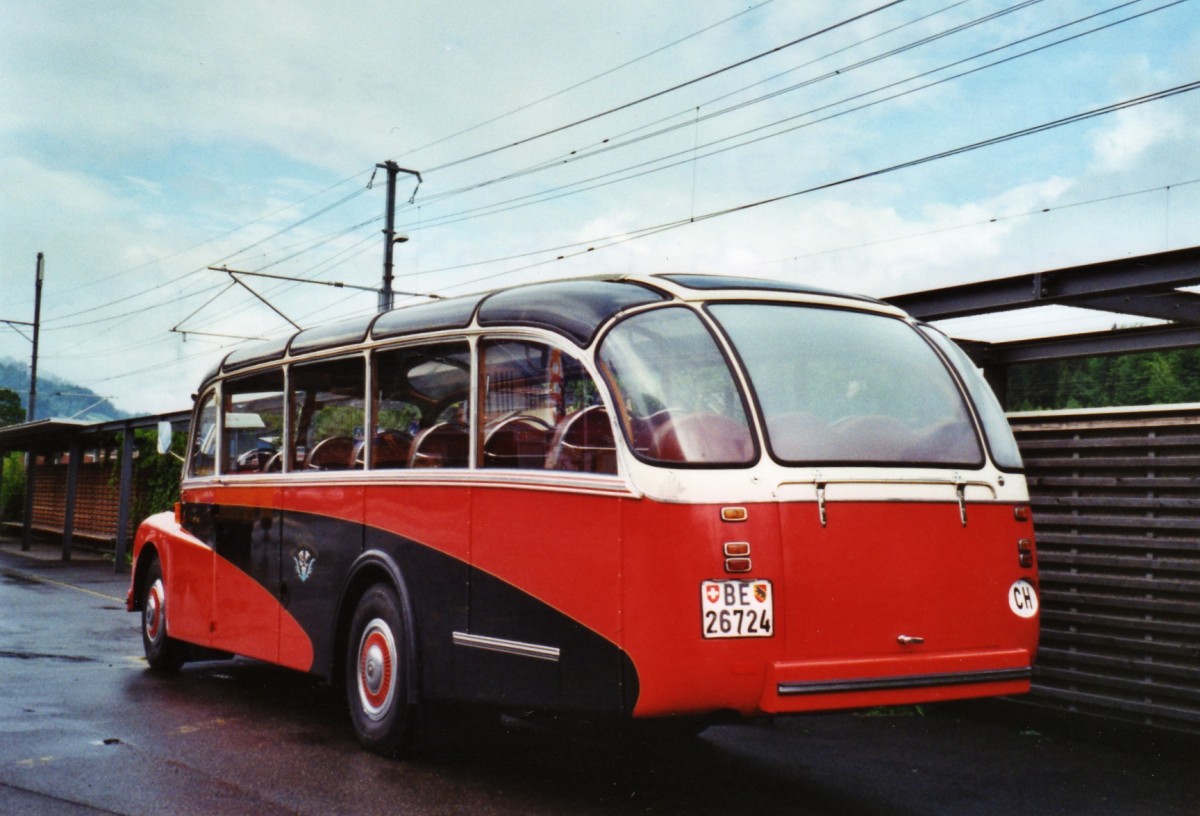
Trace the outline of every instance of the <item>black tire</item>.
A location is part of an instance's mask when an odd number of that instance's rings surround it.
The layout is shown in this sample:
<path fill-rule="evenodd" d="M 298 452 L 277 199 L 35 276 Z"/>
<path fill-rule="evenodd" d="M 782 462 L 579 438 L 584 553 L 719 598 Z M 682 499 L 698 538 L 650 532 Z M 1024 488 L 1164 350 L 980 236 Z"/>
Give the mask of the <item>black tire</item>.
<path fill-rule="evenodd" d="M 143 642 L 146 659 L 151 669 L 163 673 L 175 673 L 186 660 L 186 645 L 167 635 L 167 595 L 160 563 L 155 559 L 148 567 L 144 582 L 141 601 Z"/>
<path fill-rule="evenodd" d="M 390 757 L 408 745 L 415 720 L 410 682 L 412 653 L 404 613 L 395 592 L 383 583 L 370 587 L 360 598 L 350 624 L 347 640 L 345 686 L 351 723 L 359 744 L 376 753 Z"/>

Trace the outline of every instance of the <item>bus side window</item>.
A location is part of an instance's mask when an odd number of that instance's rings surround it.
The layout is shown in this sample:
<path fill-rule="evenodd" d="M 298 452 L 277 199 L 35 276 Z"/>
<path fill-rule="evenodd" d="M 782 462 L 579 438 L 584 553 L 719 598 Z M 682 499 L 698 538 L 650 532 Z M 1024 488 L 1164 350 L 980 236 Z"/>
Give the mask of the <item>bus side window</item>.
<path fill-rule="evenodd" d="M 312 470 L 343 470 L 363 467 L 365 431 L 365 360 L 361 355 L 293 367 L 291 380 L 293 421 L 292 468 Z"/>
<path fill-rule="evenodd" d="M 625 436 L 637 457 L 656 463 L 679 463 L 710 466 L 749 465 L 757 456 L 745 404 L 729 365 L 708 329 L 694 313 L 680 306 L 639 313 L 616 324 L 601 343 L 597 360 L 612 386 Z"/>
<path fill-rule="evenodd" d="M 275 370 L 225 382 L 224 391 L 224 409 L 222 413 L 224 457 L 222 473 L 264 472 L 268 469 L 282 442 L 284 402 L 283 371 Z"/>
<path fill-rule="evenodd" d="M 438 344 L 404 347 L 377 352 L 373 357 L 375 424 L 372 446 L 372 468 L 466 468 L 469 463 L 469 435 L 470 347 L 465 341 L 452 341 Z"/>
<path fill-rule="evenodd" d="M 506 340 L 485 342 L 481 347 L 483 399 L 481 467 L 547 469 L 616 473 L 615 449 L 610 423 L 599 397 L 599 390 L 585 368 L 576 359 L 558 349 L 539 343 Z"/>
<path fill-rule="evenodd" d="M 217 404 L 215 392 L 210 391 L 205 395 L 198 415 L 191 446 L 191 456 L 189 466 L 189 475 L 193 477 L 201 477 L 214 475 L 216 471 L 217 429 Z"/>

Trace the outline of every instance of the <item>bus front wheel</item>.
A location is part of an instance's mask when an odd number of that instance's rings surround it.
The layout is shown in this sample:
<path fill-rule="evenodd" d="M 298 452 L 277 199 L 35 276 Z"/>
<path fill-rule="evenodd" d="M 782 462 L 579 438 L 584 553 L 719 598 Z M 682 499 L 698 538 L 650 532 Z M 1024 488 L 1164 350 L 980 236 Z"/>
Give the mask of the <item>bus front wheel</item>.
<path fill-rule="evenodd" d="M 383 755 L 392 755 L 402 747 L 410 733 L 413 717 L 408 680 L 410 653 L 402 609 L 395 593 L 387 585 L 377 584 L 368 589 L 360 598 L 352 619 L 347 640 L 346 675 L 346 691 L 351 722 L 357 739 L 365 748 Z"/>
<path fill-rule="evenodd" d="M 160 563 L 156 558 L 147 569 L 141 602 L 143 646 L 147 662 L 152 670 L 164 673 L 176 672 L 185 661 L 185 645 L 167 636 L 167 596 Z"/>

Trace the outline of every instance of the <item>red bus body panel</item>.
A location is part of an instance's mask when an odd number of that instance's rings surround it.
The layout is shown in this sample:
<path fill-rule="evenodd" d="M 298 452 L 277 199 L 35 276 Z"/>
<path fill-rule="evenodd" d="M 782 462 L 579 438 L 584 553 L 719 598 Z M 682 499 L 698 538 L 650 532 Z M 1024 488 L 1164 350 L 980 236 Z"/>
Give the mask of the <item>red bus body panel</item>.
<path fill-rule="evenodd" d="M 828 526 L 821 527 L 815 502 L 748 505 L 748 521 L 732 524 L 721 521 L 720 507 L 631 502 L 627 525 L 623 642 L 636 664 L 642 691 L 634 714 L 652 716 L 730 709 L 747 715 L 915 702 L 1028 691 L 1028 669 L 1037 647 L 1037 620 L 1017 617 L 1009 608 L 1008 592 L 1015 579 L 1033 580 L 1033 570 L 1018 568 L 1017 538 L 1032 538 L 1032 525 L 1014 521 L 1013 505 L 970 505 L 968 526 L 962 527 L 957 503 L 840 503 L 830 507 Z M 763 638 L 703 639 L 699 595 L 702 580 L 736 578 L 771 580 L 774 594 L 774 634 Z M 723 543 L 749 542 L 753 570 L 738 577 L 724 573 Z M 817 692 L 835 681 L 838 687 L 866 686 L 869 690 Z M 901 645 L 901 635 L 923 639 L 919 645 Z M 987 683 L 988 672 L 1001 672 L 1004 680 Z M 796 686 L 798 693 L 781 695 L 780 687 Z M 891 678 L 903 678 L 896 683 L 871 683 Z"/>
<path fill-rule="evenodd" d="M 628 657 L 636 673 L 635 717 L 733 712 L 756 715 L 927 701 L 1024 692 L 1037 644 L 1037 619 L 1020 618 L 1009 609 L 1008 593 L 1015 580 L 1036 581 L 1034 569 L 1018 567 L 1017 539 L 1032 539 L 1032 524 L 1015 520 L 1013 504 L 969 504 L 964 527 L 958 504 L 941 502 L 841 502 L 831 505 L 823 528 L 815 502 L 749 503 L 745 522 L 723 522 L 720 505 L 664 503 L 631 496 L 481 485 L 391 485 L 186 489 L 186 501 L 233 507 L 264 507 L 284 514 L 314 514 L 413 541 L 515 589 L 593 632 Z M 304 628 L 263 584 L 160 515 L 141 528 L 136 551 L 152 540 L 166 566 L 170 596 L 168 624 L 171 636 L 308 671 L 324 671 L 313 662 L 315 633 Z M 700 583 L 733 578 L 771 581 L 775 614 L 771 637 L 704 639 L 702 631 Z M 510 620 L 493 598 L 465 585 L 455 603 L 468 607 L 472 635 L 529 640 L 529 621 Z M 748 542 L 752 569 L 743 576 L 725 573 L 723 544 Z M 284 551 L 280 574 L 288 580 L 288 554 Z M 901 644 L 900 636 L 922 639 L 917 645 Z M 416 574 L 404 576 L 409 583 L 425 580 Z M 361 549 L 361 538 L 344 546 Z"/>

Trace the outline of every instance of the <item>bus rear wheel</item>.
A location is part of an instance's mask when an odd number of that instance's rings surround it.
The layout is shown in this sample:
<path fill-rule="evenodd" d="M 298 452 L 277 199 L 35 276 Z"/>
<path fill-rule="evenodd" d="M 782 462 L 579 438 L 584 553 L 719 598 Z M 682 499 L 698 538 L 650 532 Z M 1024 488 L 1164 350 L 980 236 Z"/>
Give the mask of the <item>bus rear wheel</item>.
<path fill-rule="evenodd" d="M 352 727 L 360 744 L 377 754 L 392 755 L 405 746 L 411 732 L 414 719 L 409 684 L 411 654 L 403 611 L 394 591 L 386 585 L 376 584 L 368 589 L 360 598 L 352 619 L 347 640 L 346 669 L 346 694 Z"/>
<path fill-rule="evenodd" d="M 156 558 L 148 568 L 144 583 L 141 601 L 143 646 L 147 662 L 152 670 L 164 673 L 176 672 L 185 661 L 185 645 L 167 635 L 167 596 L 160 563 Z"/>

